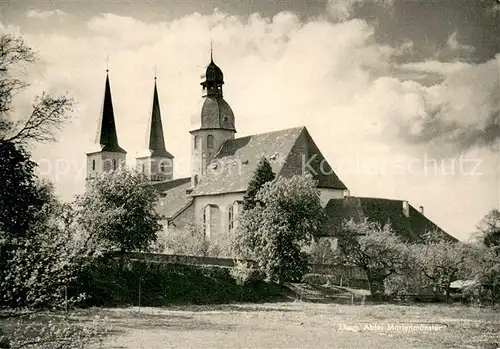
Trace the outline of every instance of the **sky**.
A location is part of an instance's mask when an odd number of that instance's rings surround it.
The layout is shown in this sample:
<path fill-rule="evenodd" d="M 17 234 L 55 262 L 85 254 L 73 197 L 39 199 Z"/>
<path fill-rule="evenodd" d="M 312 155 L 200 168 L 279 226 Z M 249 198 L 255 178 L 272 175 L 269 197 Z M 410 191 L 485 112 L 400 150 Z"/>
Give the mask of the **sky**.
<path fill-rule="evenodd" d="M 62 130 L 57 143 L 33 146 L 32 152 L 39 165 L 39 176 L 55 181 L 59 195 L 67 201 L 84 190 L 85 154 L 93 149 L 103 98 L 106 68 L 109 74 L 120 145 L 128 152 L 127 161 L 133 166 L 135 156 L 146 149 L 147 128 L 152 106 L 154 77 L 156 73 L 167 150 L 175 156 L 174 177 L 185 177 L 190 175 L 190 130 L 193 122 L 199 121 L 201 106 L 201 76 L 209 62 L 210 46 L 212 41 L 215 61 L 222 69 L 225 77 L 224 96 L 235 112 L 237 137 L 304 125 L 352 195 L 407 200 L 415 207 L 424 206 L 426 216 L 455 237 L 465 241 L 475 232 L 478 221 L 493 208 L 500 208 L 500 39 L 497 28 L 500 22 L 500 3 L 495 0 L 446 0 L 442 1 L 394 0 L 275 0 L 81 1 L 0 1 L 0 31 L 20 34 L 38 53 L 38 62 L 17 70 L 31 86 L 14 100 L 13 118 L 22 118 L 29 113 L 34 96 L 43 92 L 54 94 L 66 93 L 76 100 L 73 121 Z"/>

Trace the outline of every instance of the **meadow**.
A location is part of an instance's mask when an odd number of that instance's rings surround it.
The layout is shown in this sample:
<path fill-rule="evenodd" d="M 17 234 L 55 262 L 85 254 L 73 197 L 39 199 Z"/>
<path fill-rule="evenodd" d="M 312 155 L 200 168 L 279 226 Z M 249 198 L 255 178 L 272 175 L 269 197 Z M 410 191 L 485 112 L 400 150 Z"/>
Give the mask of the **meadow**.
<path fill-rule="evenodd" d="M 469 307 L 458 305 L 357 305 L 321 304 L 296 301 L 282 303 L 184 306 L 175 306 L 164 308 L 91 308 L 81 315 L 90 319 L 96 315 L 107 317 L 110 331 L 103 344 L 105 348 L 125 349 L 186 348 L 316 348 L 386 349 L 433 348 L 500 348 L 500 311 L 489 308 Z"/>

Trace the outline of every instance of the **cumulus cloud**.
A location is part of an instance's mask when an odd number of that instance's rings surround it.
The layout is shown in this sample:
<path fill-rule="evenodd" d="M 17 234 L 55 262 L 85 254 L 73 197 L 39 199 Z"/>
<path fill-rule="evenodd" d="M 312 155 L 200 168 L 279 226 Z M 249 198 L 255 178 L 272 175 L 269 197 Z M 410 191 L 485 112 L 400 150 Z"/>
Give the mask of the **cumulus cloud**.
<path fill-rule="evenodd" d="M 66 16 L 67 14 L 63 11 L 57 9 L 55 10 L 49 10 L 45 11 L 36 9 L 32 10 L 29 10 L 26 14 L 28 18 L 33 18 L 37 19 L 46 20 L 52 18 L 58 18 L 60 19 Z"/>

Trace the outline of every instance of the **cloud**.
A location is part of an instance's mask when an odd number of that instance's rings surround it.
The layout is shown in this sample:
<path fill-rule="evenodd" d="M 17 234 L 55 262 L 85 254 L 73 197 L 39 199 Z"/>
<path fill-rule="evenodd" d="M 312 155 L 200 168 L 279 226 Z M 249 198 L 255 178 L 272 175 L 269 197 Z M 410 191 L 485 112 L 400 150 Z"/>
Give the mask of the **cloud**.
<path fill-rule="evenodd" d="M 361 7 L 367 4 L 376 6 L 385 10 L 391 10 L 395 0 L 374 1 L 366 0 L 328 0 L 327 5 L 327 12 L 332 19 L 339 22 L 347 20 L 352 18 L 357 8 Z"/>
<path fill-rule="evenodd" d="M 433 60 L 428 60 L 423 62 L 415 62 L 402 64 L 400 67 L 401 69 L 419 72 L 440 74 L 441 75 L 446 76 L 467 68 L 470 67 L 470 64 L 463 62 L 445 62 Z"/>
<path fill-rule="evenodd" d="M 391 197 L 417 200 L 437 212 L 442 201 L 432 199 L 421 190 L 424 183 L 439 192 L 453 189 L 456 184 L 441 176 L 430 178 L 409 174 L 399 175 L 392 172 L 379 175 L 349 168 L 355 162 L 392 164 L 395 158 L 408 161 L 427 150 L 430 156 L 454 156 L 453 151 L 487 150 L 496 137 L 498 85 L 498 60 L 479 65 L 431 60 L 402 66 L 408 71 L 442 73 L 445 79 L 429 87 L 417 81 L 399 79 L 393 71 L 400 66 L 393 59 L 413 46 L 409 41 L 401 47 L 392 47 L 375 42 L 373 26 L 358 18 L 334 23 L 320 19 L 300 20 L 297 15 L 286 11 L 268 19 L 257 14 L 246 17 L 239 17 L 216 11 L 210 15 L 192 14 L 167 22 L 153 23 L 113 14 L 103 14 L 91 18 L 79 36 L 71 36 L 61 32 L 45 34 L 26 33 L 25 37 L 39 51 L 42 61 L 30 73 L 31 95 L 44 91 L 56 93 L 67 91 L 78 101 L 74 122 L 62 133 L 58 144 L 38 147 L 35 152 L 38 161 L 43 161 L 45 174 L 58 182 L 60 193 L 67 195 L 83 190 L 86 152 L 91 149 L 102 104 L 106 64 L 104 59 L 109 56 L 110 79 L 119 139 L 122 147 L 128 151 L 127 161 L 132 165 L 136 153 L 144 150 L 152 98 L 154 65 L 157 69 L 159 94 L 168 151 L 175 155 L 175 177 L 187 176 L 190 172 L 189 130 L 199 118 L 201 106 L 200 77 L 209 61 L 209 44 L 213 40 L 215 60 L 225 73 L 224 96 L 235 112 L 237 137 L 305 124 L 325 156 L 333 163 L 350 165 L 338 168 L 338 173 L 355 195 Z M 462 188 L 463 199 L 481 201 L 474 209 L 487 211 L 490 202 L 479 197 L 481 191 L 471 193 Z M 435 151 L 437 147 L 452 149 L 444 155 Z M 461 46 L 450 39 L 450 50 Z M 435 144 L 435 148 L 425 148 L 428 141 Z M 18 109 L 28 101 L 18 100 Z"/>
<path fill-rule="evenodd" d="M 67 15 L 65 12 L 57 9 L 55 10 L 42 11 L 42 10 L 35 9 L 33 10 L 29 10 L 26 14 L 28 18 L 33 18 L 42 20 L 46 20 L 55 17 L 59 19 L 61 19 Z"/>

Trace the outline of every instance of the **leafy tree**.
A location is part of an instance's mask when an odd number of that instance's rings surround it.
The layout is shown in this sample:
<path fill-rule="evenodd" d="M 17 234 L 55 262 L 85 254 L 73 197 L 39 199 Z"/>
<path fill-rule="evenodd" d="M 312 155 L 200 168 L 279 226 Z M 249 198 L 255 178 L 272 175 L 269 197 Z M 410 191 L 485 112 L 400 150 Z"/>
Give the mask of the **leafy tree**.
<path fill-rule="evenodd" d="M 186 225 L 183 229 L 173 229 L 165 233 L 163 231 L 158 238 L 153 244 L 151 248 L 151 252 L 162 253 L 166 253 L 182 255 L 207 256 L 209 252 L 209 244 L 202 229 L 195 224 L 191 223 Z"/>
<path fill-rule="evenodd" d="M 264 184 L 275 179 L 275 175 L 269 162 L 265 157 L 262 157 L 259 162 L 256 169 L 254 174 L 248 185 L 247 191 L 244 196 L 243 207 L 244 210 L 248 210 L 254 208 L 259 200 L 256 198 L 257 194 Z"/>
<path fill-rule="evenodd" d="M 370 222 L 366 218 L 358 223 L 352 219 L 344 222 L 338 233 L 337 261 L 342 264 L 349 266 L 354 266 L 360 268 L 366 273 L 369 284 L 371 294 L 375 295 L 383 291 L 384 280 L 390 276 L 399 272 L 403 263 L 404 253 L 404 245 L 392 229 L 389 224 L 382 226 L 375 222 Z"/>
<path fill-rule="evenodd" d="M 411 252 L 415 257 L 415 266 L 421 273 L 435 292 L 439 294 L 445 293 L 447 302 L 449 300 L 450 290 L 450 284 L 454 281 L 461 278 L 468 278 L 470 275 L 470 259 L 472 251 L 472 247 L 461 242 L 452 242 L 443 240 L 429 239 L 428 237 L 424 244 L 413 244 L 409 247 Z"/>
<path fill-rule="evenodd" d="M 35 98 L 32 111 L 27 117 L 13 116 L 12 101 L 16 94 L 29 85 L 16 76 L 22 65 L 36 61 L 36 56 L 21 38 L 8 34 L 0 34 L 0 183 L 0 279 L 0 320 L 11 319 L 11 332 L 5 334 L 0 332 L 1 347 L 16 348 L 81 348 L 95 338 L 95 328 L 78 323 L 70 313 L 59 314 L 56 309 L 66 309 L 77 301 L 79 297 L 64 297 L 64 290 L 74 277 L 76 272 L 88 255 L 84 252 L 86 244 L 77 238 L 69 228 L 72 215 L 67 205 L 59 204 L 55 197 L 51 185 L 38 181 L 34 173 L 35 164 L 26 148 L 36 142 L 50 142 L 55 140 L 56 133 L 69 119 L 73 101 L 65 95 L 55 97 L 45 94 Z"/>
<path fill-rule="evenodd" d="M 498 253 L 500 253 L 500 211 L 496 209 L 493 209 L 479 222 L 478 227 L 481 239 L 485 246 L 499 248 Z"/>
<path fill-rule="evenodd" d="M 256 206 L 244 211 L 240 217 L 234 242 L 235 251 L 242 257 L 252 259 L 256 261 L 260 270 L 264 272 L 268 280 L 276 281 L 281 284 L 285 281 L 299 279 L 307 268 L 307 254 L 302 251 L 303 245 L 311 242 L 312 238 L 319 234 L 322 222 L 323 212 L 320 202 L 319 193 L 315 182 L 309 174 L 288 178 L 280 177 L 275 181 L 266 183 L 258 192 L 255 198 Z"/>
<path fill-rule="evenodd" d="M 500 261 L 498 257 L 498 251 L 492 248 L 477 248 L 475 258 L 476 264 L 473 270 L 475 278 L 477 282 L 476 289 L 478 292 L 479 299 L 489 299 L 492 305 L 495 305 L 500 297 Z"/>
<path fill-rule="evenodd" d="M 3 183 L 0 187 L 0 236 L 5 238 L 24 237 L 32 231 L 37 221 L 37 215 L 44 203 L 44 199 L 42 194 L 37 186 L 34 171 L 36 165 L 31 159 L 28 152 L 23 147 L 17 147 L 14 143 L 8 142 L 0 142 L 0 183 Z"/>
<path fill-rule="evenodd" d="M 157 234 L 162 228 L 159 223 L 160 217 L 155 210 L 155 206 L 158 199 L 158 193 L 150 186 L 146 177 L 138 172 L 126 169 L 120 170 L 104 174 L 96 179 L 91 180 L 88 184 L 85 194 L 77 199 L 77 205 L 79 213 L 79 221 L 84 228 L 97 243 L 101 243 L 108 248 L 116 248 L 123 252 L 137 250 L 147 250 L 151 243 L 156 240 Z"/>
<path fill-rule="evenodd" d="M 0 319 L 6 319 L 11 321 L 12 332 L 7 336 L 0 333 L 0 341 L 8 342 L 10 348 L 81 348 L 98 338 L 101 333 L 102 323 L 97 326 L 90 326 L 79 323 L 71 313 L 61 312 L 69 310 L 81 300 L 83 295 L 68 296 L 67 289 L 76 278 L 83 265 L 92 259 L 93 251 L 75 228 L 74 224 L 68 224 L 68 206 L 59 202 L 55 197 L 53 188 L 49 183 L 37 183 L 40 192 L 45 195 L 45 203 L 38 213 L 36 226 L 29 236 L 22 238 L 0 240 L 0 253 L 4 263 L 0 271 Z"/>

